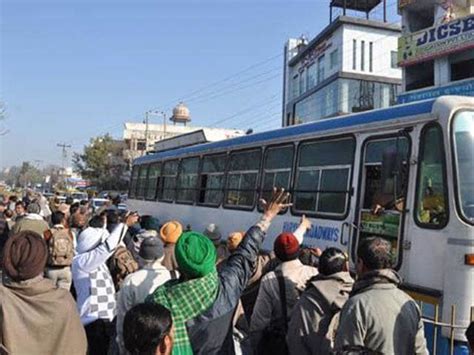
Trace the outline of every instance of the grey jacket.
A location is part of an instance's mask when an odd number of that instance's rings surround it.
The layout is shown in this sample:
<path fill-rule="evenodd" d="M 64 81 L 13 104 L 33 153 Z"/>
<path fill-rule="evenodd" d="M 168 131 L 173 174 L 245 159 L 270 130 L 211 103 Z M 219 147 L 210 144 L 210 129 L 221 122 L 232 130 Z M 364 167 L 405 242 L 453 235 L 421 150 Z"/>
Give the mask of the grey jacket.
<path fill-rule="evenodd" d="M 397 287 L 402 280 L 394 270 L 384 269 L 370 272 L 366 274 L 354 284 L 353 291 L 350 298 L 346 303 L 341 312 L 340 322 L 335 343 L 335 349 L 340 350 L 348 346 L 362 346 L 386 354 L 404 355 L 411 354 L 428 354 L 421 316 L 419 307 L 411 297 Z"/>
<path fill-rule="evenodd" d="M 309 281 L 306 289 L 293 310 L 288 329 L 287 342 L 290 354 L 294 355 L 313 354 L 329 355 L 332 345 L 332 340 L 330 336 L 327 336 L 329 327 L 333 318 L 342 308 L 349 297 L 354 282 L 348 272 L 341 272 L 326 276 L 320 274 L 314 277 Z"/>

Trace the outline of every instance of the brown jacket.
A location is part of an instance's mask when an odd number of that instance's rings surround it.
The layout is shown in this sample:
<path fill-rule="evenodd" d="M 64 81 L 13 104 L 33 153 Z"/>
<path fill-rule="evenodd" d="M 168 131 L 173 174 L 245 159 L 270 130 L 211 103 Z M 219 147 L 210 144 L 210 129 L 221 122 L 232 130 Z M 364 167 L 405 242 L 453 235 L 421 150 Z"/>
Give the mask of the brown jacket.
<path fill-rule="evenodd" d="M 0 285 L 0 354 L 34 354 L 43 355 L 54 354 L 81 355 L 87 352 L 87 342 L 85 332 L 76 309 L 74 300 L 68 291 L 54 286 L 50 281 L 40 276 L 33 279 L 21 282 L 4 281 L 3 285 Z"/>
<path fill-rule="evenodd" d="M 34 215 L 27 215 L 22 218 L 17 222 L 15 224 L 12 229 L 11 234 L 12 235 L 16 234 L 22 231 L 33 231 L 37 233 L 43 237 L 44 232 L 48 230 L 49 226 L 47 222 L 38 215 Z"/>

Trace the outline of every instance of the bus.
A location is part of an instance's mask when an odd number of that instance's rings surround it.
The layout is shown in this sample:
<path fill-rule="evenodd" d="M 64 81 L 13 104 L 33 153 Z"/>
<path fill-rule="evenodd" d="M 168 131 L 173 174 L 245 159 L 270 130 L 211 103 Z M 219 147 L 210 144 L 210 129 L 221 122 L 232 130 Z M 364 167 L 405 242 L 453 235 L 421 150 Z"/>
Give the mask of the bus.
<path fill-rule="evenodd" d="M 304 213 L 314 224 L 304 237 L 304 245 L 322 248 L 334 246 L 347 252 L 354 267 L 357 247 L 361 240 L 370 236 L 380 236 L 390 241 L 394 251 L 394 266 L 404 280 L 402 288 L 418 301 L 431 306 L 441 327 L 434 326 L 434 345 L 441 352 L 439 342 L 448 338 L 451 346 L 465 346 L 464 330 L 473 318 L 474 300 L 474 97 L 443 96 L 439 98 L 313 122 L 216 142 L 174 149 L 144 156 L 134 161 L 127 205 L 143 214 L 155 215 L 162 221 L 176 219 L 198 231 L 203 231 L 209 223 L 217 224 L 223 234 L 246 229 L 257 221 L 261 212 L 258 200 L 268 198 L 274 186 L 282 187 L 291 192 L 292 206 L 274 219 L 263 246 L 270 250 L 275 237 L 283 231 L 293 231 Z M 448 329 L 442 325 L 448 322 L 453 326 Z"/>

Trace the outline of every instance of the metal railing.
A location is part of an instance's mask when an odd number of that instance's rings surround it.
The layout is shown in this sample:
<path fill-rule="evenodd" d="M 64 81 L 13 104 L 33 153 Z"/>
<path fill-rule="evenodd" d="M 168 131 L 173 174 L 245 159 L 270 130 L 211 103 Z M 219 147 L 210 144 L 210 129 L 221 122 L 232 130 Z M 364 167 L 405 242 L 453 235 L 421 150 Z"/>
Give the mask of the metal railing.
<path fill-rule="evenodd" d="M 456 305 L 451 305 L 450 319 L 449 323 L 443 322 L 440 318 L 440 305 L 436 304 L 437 305 L 430 304 L 430 306 L 434 307 L 434 313 L 433 317 L 427 317 L 423 311 L 423 307 L 425 306 L 425 302 L 419 302 L 421 310 L 422 315 L 422 320 L 425 325 L 429 324 L 433 326 L 433 334 L 432 338 L 427 336 L 425 333 L 426 340 L 432 340 L 427 344 L 432 350 L 432 354 L 437 355 L 438 353 L 438 342 L 440 330 L 444 329 L 448 329 L 449 333 L 449 336 L 447 340 L 449 342 L 448 347 L 450 355 L 454 355 L 455 347 L 455 334 L 456 330 L 466 330 L 469 325 L 462 325 L 456 324 Z M 474 305 L 470 309 L 470 322 L 474 322 Z"/>

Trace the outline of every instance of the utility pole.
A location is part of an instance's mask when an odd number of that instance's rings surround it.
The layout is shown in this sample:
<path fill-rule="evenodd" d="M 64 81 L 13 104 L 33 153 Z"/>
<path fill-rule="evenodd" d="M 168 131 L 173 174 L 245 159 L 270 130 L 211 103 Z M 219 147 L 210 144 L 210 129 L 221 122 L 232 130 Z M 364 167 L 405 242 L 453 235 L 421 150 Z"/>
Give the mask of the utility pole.
<path fill-rule="evenodd" d="M 58 143 L 57 146 L 61 148 L 62 148 L 62 171 L 63 181 L 66 186 L 66 174 L 65 170 L 67 162 L 67 149 L 72 147 L 69 145 L 65 143 Z"/>
<path fill-rule="evenodd" d="M 149 115 L 150 111 L 147 111 L 145 114 L 145 151 L 144 153 L 145 155 L 148 149 L 148 140 L 149 122 Z"/>

